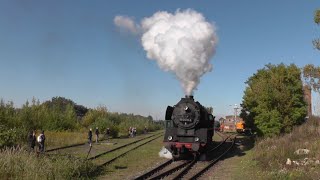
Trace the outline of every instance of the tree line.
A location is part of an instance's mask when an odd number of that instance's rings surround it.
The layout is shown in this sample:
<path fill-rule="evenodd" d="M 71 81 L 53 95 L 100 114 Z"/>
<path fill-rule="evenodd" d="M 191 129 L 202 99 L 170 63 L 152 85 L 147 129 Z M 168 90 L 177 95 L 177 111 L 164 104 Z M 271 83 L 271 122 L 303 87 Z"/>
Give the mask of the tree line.
<path fill-rule="evenodd" d="M 282 133 L 290 132 L 295 125 L 300 125 L 306 120 L 307 112 L 307 104 L 304 99 L 303 85 L 307 86 L 315 92 L 320 93 L 320 67 L 312 64 L 308 64 L 301 68 L 300 68 L 293 64 L 289 65 L 281 64 L 277 65 L 268 64 L 264 68 L 260 69 L 247 80 L 247 86 L 244 92 L 243 100 L 241 106 L 242 106 L 241 117 L 245 120 L 246 125 L 254 129 L 260 136 L 271 136 L 278 135 Z M 320 9 L 315 11 L 314 18 L 314 22 L 318 25 L 320 25 Z M 320 39 L 313 39 L 313 44 L 316 49 L 320 51 Z"/>
<path fill-rule="evenodd" d="M 29 131 L 34 129 L 56 131 L 85 131 L 89 128 L 99 127 L 100 131 L 104 132 L 107 127 L 111 130 L 111 135 L 115 137 L 121 134 L 127 134 L 129 126 L 136 127 L 138 133 L 142 133 L 145 127 L 149 130 L 156 130 L 162 128 L 161 121 L 155 122 L 151 116 L 147 117 L 130 114 L 109 112 L 105 106 L 100 106 L 93 109 L 89 109 L 81 105 L 78 105 L 71 100 L 63 97 L 55 97 L 50 100 L 41 103 L 33 97 L 31 104 L 28 100 L 21 108 L 16 108 L 12 101 L 5 102 L 2 98 L 0 101 L 0 147 L 5 146 L 11 146 L 24 141 Z"/>
<path fill-rule="evenodd" d="M 247 126 L 255 130 L 260 136 L 271 136 L 280 134 L 290 132 L 295 125 L 299 125 L 305 122 L 307 115 L 307 102 L 305 102 L 303 86 L 306 86 L 315 92 L 320 92 L 320 67 L 310 64 L 305 65 L 302 69 L 293 64 L 289 65 L 281 64 L 275 65 L 271 64 L 267 64 L 264 68 L 260 69 L 247 80 L 242 103 L 241 106 L 242 108 L 240 116 L 245 120 Z"/>

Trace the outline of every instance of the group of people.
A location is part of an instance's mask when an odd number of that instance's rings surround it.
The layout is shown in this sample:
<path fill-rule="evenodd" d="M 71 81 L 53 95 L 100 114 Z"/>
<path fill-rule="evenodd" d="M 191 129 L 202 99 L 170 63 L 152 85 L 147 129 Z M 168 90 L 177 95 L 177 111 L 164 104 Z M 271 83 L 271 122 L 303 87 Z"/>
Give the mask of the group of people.
<path fill-rule="evenodd" d="M 93 133 L 92 132 L 92 128 L 90 128 L 88 134 L 88 141 L 90 142 L 88 142 L 91 147 L 92 145 L 92 139 Z M 95 134 L 96 139 L 96 143 L 98 143 L 99 139 L 99 131 L 98 127 L 96 127 Z"/>
<path fill-rule="evenodd" d="M 35 147 L 37 143 L 38 145 L 40 154 L 41 152 L 42 154 L 45 150 L 45 138 L 46 140 L 43 129 L 40 134 L 37 137 L 36 135 L 36 131 L 34 130 L 30 132 L 28 136 L 28 142 L 30 150 L 34 152 L 35 151 Z"/>
<path fill-rule="evenodd" d="M 90 128 L 88 134 L 88 142 L 91 147 L 92 145 L 92 138 L 93 134 L 92 132 L 92 128 Z M 97 144 L 99 141 L 99 135 L 100 133 L 98 127 L 96 127 L 95 132 L 95 138 Z M 106 140 L 108 141 L 110 137 L 110 130 L 108 127 L 106 130 L 105 137 L 106 135 Z"/>
<path fill-rule="evenodd" d="M 128 131 L 128 136 L 131 137 L 135 137 L 137 133 L 137 131 L 136 127 L 130 127 Z M 88 142 L 90 146 L 92 146 L 92 142 L 93 134 L 92 128 L 90 128 L 88 134 Z M 99 136 L 100 134 L 99 129 L 100 128 L 96 127 L 95 132 L 95 140 L 97 144 L 99 141 Z M 110 134 L 111 132 L 109 128 L 106 128 L 105 135 L 105 139 L 108 141 L 110 137 Z M 145 135 L 148 131 L 148 130 L 146 126 L 145 125 L 144 131 Z"/>
<path fill-rule="evenodd" d="M 130 127 L 128 133 L 129 137 L 135 137 L 137 132 L 135 127 Z"/>

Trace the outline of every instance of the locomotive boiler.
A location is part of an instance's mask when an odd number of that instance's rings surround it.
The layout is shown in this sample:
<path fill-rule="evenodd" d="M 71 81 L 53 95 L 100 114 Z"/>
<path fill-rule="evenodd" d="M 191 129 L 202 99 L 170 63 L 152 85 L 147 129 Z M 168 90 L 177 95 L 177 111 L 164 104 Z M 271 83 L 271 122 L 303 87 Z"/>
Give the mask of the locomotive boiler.
<path fill-rule="evenodd" d="M 185 98 L 181 98 L 181 99 L 174 107 L 168 106 L 167 108 L 165 117 L 166 121 L 166 126 L 164 140 L 164 144 L 166 148 L 172 153 L 174 159 L 179 159 L 189 155 L 187 154 L 200 154 L 206 151 L 206 149 L 212 142 L 212 137 L 214 133 L 213 129 L 214 125 L 214 117 L 212 114 L 208 113 L 207 109 L 198 102 L 194 101 L 193 96 L 186 96 Z"/>

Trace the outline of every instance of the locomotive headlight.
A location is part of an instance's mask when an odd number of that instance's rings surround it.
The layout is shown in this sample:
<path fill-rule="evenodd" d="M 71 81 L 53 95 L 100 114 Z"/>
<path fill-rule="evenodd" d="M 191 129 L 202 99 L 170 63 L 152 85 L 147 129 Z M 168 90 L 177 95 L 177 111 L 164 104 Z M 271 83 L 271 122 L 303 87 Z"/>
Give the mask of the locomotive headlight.
<path fill-rule="evenodd" d="M 168 140 L 170 141 L 174 138 L 172 136 L 168 136 Z"/>
<path fill-rule="evenodd" d="M 199 137 L 195 137 L 195 141 L 198 142 L 199 141 Z"/>

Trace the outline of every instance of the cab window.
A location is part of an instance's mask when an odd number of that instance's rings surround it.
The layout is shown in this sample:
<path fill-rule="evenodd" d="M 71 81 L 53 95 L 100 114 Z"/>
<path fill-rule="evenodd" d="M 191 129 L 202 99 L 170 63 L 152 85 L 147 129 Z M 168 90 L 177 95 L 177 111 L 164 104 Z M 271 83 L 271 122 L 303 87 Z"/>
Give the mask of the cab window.
<path fill-rule="evenodd" d="M 173 127 L 172 120 L 167 120 L 165 121 L 166 123 L 165 122 L 166 128 L 172 128 Z"/>
<path fill-rule="evenodd" d="M 212 115 L 210 113 L 208 119 L 209 117 L 209 121 L 214 121 L 215 117 Z"/>

